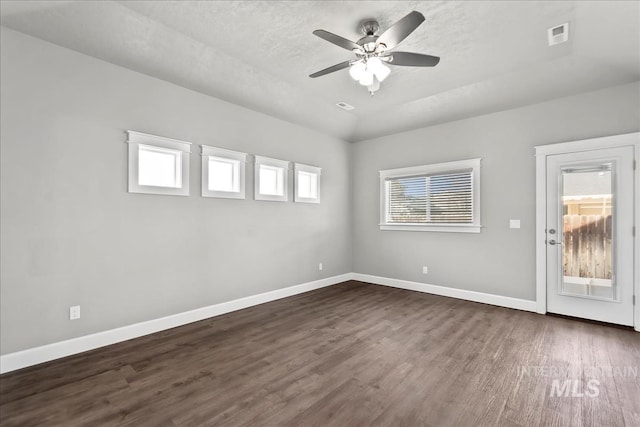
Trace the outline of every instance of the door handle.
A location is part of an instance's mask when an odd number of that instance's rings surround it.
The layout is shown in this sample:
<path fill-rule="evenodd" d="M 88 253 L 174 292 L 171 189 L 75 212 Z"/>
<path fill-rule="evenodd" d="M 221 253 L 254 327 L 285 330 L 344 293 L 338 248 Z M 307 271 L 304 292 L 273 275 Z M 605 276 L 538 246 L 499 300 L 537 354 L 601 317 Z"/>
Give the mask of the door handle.
<path fill-rule="evenodd" d="M 549 240 L 548 243 L 550 245 L 562 245 L 562 242 L 558 242 L 554 240 Z"/>

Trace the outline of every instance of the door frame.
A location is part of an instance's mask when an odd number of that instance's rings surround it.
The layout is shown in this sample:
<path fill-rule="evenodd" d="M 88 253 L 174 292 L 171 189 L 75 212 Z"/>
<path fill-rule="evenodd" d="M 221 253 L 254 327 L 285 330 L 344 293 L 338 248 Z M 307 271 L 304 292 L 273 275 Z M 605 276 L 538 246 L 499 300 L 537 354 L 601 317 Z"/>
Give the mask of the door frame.
<path fill-rule="evenodd" d="M 630 146 L 634 147 L 634 157 L 635 165 L 640 165 L 640 132 L 625 134 L 538 146 L 534 147 L 536 159 L 536 290 L 536 311 L 544 315 L 547 311 L 547 268 L 546 255 L 547 247 L 545 243 L 546 235 L 546 174 L 547 156 L 600 149 Z M 634 329 L 640 332 L 640 265 L 640 238 L 636 238 L 637 231 L 634 235 L 633 275 L 635 300 L 634 311 Z M 640 189 L 640 175 L 635 167 L 634 173 L 634 230 L 640 222 L 640 197 L 638 193 Z"/>

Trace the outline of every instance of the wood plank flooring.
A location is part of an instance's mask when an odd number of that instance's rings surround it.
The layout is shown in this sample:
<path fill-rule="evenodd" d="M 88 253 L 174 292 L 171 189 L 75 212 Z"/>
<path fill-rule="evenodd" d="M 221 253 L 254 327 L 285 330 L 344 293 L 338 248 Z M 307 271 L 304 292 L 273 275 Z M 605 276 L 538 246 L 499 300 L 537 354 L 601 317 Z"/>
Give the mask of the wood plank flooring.
<path fill-rule="evenodd" d="M 633 331 L 352 281 L 228 314 L 0 376 L 0 425 L 6 426 L 474 426 L 640 426 L 640 334 Z"/>

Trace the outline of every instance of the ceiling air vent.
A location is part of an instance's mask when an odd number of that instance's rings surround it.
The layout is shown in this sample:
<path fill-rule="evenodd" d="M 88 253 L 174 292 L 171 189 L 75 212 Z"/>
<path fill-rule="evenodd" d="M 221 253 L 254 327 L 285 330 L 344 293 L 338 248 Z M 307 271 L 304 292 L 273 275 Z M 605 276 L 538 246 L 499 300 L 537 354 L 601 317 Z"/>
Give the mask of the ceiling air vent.
<path fill-rule="evenodd" d="M 338 102 L 336 105 L 341 108 L 347 111 L 354 110 L 352 109 L 356 108 L 351 105 L 344 102 Z"/>
<path fill-rule="evenodd" d="M 548 42 L 549 46 L 556 45 L 567 41 L 569 34 L 569 22 L 562 24 L 548 29 Z"/>

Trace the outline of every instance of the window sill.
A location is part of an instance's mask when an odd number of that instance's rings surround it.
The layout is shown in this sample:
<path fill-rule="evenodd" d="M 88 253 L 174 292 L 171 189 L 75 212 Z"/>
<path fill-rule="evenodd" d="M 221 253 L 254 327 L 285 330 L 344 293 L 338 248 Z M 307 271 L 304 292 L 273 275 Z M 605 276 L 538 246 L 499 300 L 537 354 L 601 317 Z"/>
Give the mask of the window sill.
<path fill-rule="evenodd" d="M 295 202 L 298 203 L 302 203 L 319 204 L 320 202 L 319 198 L 305 198 L 297 196 L 295 199 Z"/>
<path fill-rule="evenodd" d="M 380 224 L 380 231 L 409 231 L 432 232 L 446 232 L 469 233 L 480 233 L 482 226 L 478 225 L 457 225 L 449 224 L 437 225 L 431 224 L 427 225 L 419 224 Z"/>
<path fill-rule="evenodd" d="M 258 193 L 257 192 L 254 196 L 255 201 L 265 201 L 282 202 L 286 202 L 288 201 L 288 197 L 285 193 L 285 195 L 266 195 Z"/>
<path fill-rule="evenodd" d="M 189 196 L 189 190 L 188 186 L 178 187 L 169 187 L 151 186 L 139 185 L 134 182 L 130 182 L 128 188 L 128 192 L 131 193 L 161 195 L 188 196 Z"/>
<path fill-rule="evenodd" d="M 245 199 L 245 195 L 244 192 L 232 191 L 228 192 L 222 191 L 215 191 L 204 188 L 202 190 L 202 197 L 209 198 L 213 198 L 236 199 Z"/>

